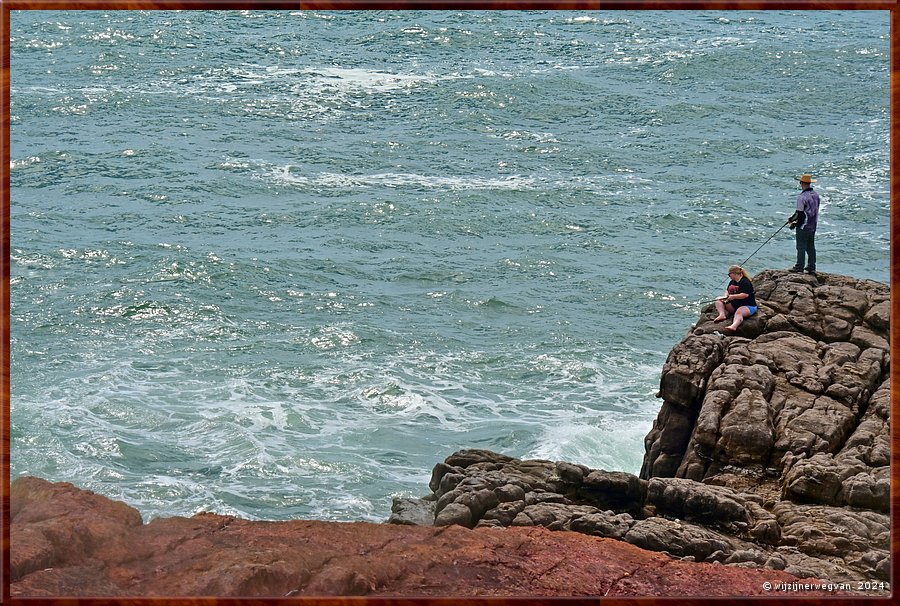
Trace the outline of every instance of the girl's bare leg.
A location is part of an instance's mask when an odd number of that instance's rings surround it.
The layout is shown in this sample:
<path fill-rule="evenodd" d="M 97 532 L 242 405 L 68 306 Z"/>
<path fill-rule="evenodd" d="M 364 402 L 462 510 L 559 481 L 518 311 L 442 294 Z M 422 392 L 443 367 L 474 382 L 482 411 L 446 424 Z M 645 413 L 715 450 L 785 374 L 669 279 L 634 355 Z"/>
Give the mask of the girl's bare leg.
<path fill-rule="evenodd" d="M 724 327 L 727 330 L 736 331 L 741 324 L 745 318 L 750 316 L 750 311 L 746 306 L 742 306 L 735 312 L 733 321 L 731 325 Z"/>
<path fill-rule="evenodd" d="M 714 302 L 716 309 L 718 313 L 717 317 L 713 319 L 714 322 L 718 322 L 723 321 L 727 319 L 725 308 L 725 303 L 721 300 L 717 299 Z"/>

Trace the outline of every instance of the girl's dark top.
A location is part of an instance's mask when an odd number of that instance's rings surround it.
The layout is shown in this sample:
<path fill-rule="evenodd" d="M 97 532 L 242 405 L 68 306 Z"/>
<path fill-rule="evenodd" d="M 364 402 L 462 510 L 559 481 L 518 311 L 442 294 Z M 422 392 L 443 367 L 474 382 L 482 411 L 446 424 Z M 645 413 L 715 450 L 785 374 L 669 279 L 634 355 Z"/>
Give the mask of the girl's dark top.
<path fill-rule="evenodd" d="M 751 281 L 746 278 L 742 278 L 738 283 L 733 280 L 730 280 L 727 290 L 729 294 L 747 293 L 749 296 L 743 299 L 737 299 L 729 301 L 735 309 L 736 309 L 742 306 L 757 306 L 753 287 Z"/>

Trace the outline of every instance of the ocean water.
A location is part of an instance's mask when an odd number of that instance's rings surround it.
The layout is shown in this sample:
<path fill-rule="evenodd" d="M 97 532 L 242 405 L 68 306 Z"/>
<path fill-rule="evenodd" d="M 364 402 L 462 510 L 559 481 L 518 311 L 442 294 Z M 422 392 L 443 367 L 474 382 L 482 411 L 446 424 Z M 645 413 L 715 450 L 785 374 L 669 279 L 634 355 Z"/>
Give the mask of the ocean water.
<path fill-rule="evenodd" d="M 555 459 L 636 473 L 659 402 L 655 396 L 664 359 L 726 282 L 726 266 L 746 259 L 786 222 L 798 191 L 794 175 L 811 171 L 823 200 L 818 238 L 819 270 L 889 281 L 889 15 L 888 11 L 807 12 L 252 12 L 14 11 L 11 15 L 11 476 L 30 474 L 75 484 L 137 506 L 146 518 L 210 511 L 256 519 L 384 520 L 393 495 L 424 495 L 432 466 L 460 448 L 488 448 L 518 457 Z M 793 264 L 793 233 L 784 228 L 746 263 L 750 273 Z"/>

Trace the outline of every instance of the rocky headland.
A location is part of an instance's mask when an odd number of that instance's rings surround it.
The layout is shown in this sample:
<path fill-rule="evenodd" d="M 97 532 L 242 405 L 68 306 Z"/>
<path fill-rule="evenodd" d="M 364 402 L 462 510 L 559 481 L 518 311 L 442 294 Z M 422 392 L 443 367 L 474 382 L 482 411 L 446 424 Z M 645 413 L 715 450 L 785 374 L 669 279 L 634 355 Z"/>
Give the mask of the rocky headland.
<path fill-rule="evenodd" d="M 427 497 L 394 499 L 389 524 L 302 521 L 254 522 L 212 514 L 143 521 L 135 509 L 66 484 L 22 477 L 11 484 L 11 596 L 158 595 L 274 596 L 311 595 L 430 596 L 768 596 L 829 595 L 835 591 L 882 596 L 891 594 L 890 489 L 889 288 L 883 284 L 828 274 L 808 275 L 769 270 L 753 277 L 760 309 L 733 334 L 725 334 L 709 306 L 667 359 L 660 379 L 661 410 L 645 440 L 646 453 L 640 474 L 592 469 L 576 463 L 518 459 L 485 450 L 461 450 L 434 467 Z"/>

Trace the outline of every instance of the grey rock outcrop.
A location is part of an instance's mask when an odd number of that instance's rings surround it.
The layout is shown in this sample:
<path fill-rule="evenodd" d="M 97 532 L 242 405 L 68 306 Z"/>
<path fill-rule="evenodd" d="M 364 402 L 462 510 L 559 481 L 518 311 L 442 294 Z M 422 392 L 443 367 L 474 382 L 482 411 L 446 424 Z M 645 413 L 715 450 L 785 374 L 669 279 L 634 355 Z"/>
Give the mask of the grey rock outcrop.
<path fill-rule="evenodd" d="M 888 512 L 889 404 L 889 288 L 883 284 L 827 274 L 812 276 L 767 270 L 753 279 L 761 309 L 744 332 L 743 325 L 736 336 L 720 335 L 711 307 L 675 348 L 664 366 L 661 381 L 662 410 L 646 440 L 647 452 L 640 477 L 678 477 L 746 487 L 748 474 L 757 480 L 756 492 L 785 493 L 790 499 L 839 506 L 848 504 Z M 681 384 L 697 385 L 687 401 Z M 705 364 L 683 364 L 706 355 Z M 673 419 L 696 419 L 691 423 Z"/>
<path fill-rule="evenodd" d="M 392 512 L 390 517 L 388 518 L 387 523 L 405 525 L 419 525 L 424 526 L 433 525 L 435 517 L 435 504 L 433 500 L 395 497 L 392 504 Z"/>

